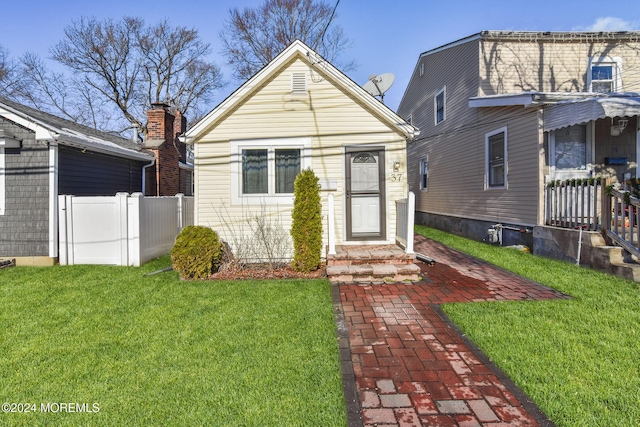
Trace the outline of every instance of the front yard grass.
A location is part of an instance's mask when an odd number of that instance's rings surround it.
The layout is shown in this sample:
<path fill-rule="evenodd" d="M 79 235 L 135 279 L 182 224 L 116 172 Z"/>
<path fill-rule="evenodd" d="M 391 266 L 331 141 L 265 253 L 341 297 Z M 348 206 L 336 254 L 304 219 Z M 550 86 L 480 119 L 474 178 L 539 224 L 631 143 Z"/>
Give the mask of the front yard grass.
<path fill-rule="evenodd" d="M 346 426 L 346 417 L 329 282 L 324 280 L 220 281 L 180 281 L 175 271 L 144 277 L 144 273 L 156 271 L 170 264 L 166 257 L 137 268 L 98 266 L 72 266 L 44 268 L 15 267 L 0 271 L 0 402 L 36 404 L 36 413 L 0 413 L 0 425 L 32 426 L 39 425 L 74 426 L 134 425 L 289 426 Z M 60 403 L 87 404 L 84 409 L 95 410 L 94 402 L 99 412 L 83 413 L 62 411 Z M 49 404 L 55 413 L 41 411 L 41 404 Z"/>
<path fill-rule="evenodd" d="M 505 302 L 450 304 L 443 307 L 452 320 L 537 404 L 558 427 L 589 426 L 640 426 L 640 289 L 637 283 L 567 263 L 473 241 L 419 225 L 418 233 L 572 296 L 571 300 Z"/>

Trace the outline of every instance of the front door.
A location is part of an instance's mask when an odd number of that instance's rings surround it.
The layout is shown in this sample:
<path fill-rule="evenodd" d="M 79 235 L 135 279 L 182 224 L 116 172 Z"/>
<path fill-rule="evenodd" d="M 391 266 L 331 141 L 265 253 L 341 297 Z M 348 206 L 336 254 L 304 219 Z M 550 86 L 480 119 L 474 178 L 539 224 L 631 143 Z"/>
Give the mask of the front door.
<path fill-rule="evenodd" d="M 384 149 L 380 148 L 365 149 L 361 147 L 351 147 L 346 150 L 346 222 L 347 240 L 379 240 L 385 237 L 385 220 L 384 155 Z"/>

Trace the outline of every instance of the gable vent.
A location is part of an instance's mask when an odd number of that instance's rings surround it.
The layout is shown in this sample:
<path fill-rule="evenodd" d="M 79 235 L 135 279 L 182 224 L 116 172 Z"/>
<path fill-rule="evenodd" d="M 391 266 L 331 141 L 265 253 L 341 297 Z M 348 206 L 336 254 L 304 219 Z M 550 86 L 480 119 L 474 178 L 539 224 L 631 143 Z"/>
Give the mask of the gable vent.
<path fill-rule="evenodd" d="M 302 72 L 295 73 L 295 71 L 292 75 L 291 84 L 291 93 L 307 93 L 306 80 L 306 73 Z"/>

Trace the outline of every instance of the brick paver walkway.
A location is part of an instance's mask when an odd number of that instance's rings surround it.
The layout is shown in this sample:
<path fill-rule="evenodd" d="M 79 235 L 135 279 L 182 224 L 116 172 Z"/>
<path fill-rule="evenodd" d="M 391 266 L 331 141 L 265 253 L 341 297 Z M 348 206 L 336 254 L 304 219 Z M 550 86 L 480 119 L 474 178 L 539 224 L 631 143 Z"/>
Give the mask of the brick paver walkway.
<path fill-rule="evenodd" d="M 437 260 L 434 266 L 421 265 L 425 281 L 415 284 L 359 285 L 349 284 L 334 287 L 334 299 L 338 290 L 341 303 L 338 330 L 341 335 L 341 352 L 350 426 L 496 426 L 549 426 L 553 425 L 520 390 L 450 323 L 438 305 L 449 302 L 568 298 L 562 294 L 458 252 L 418 235 L 414 249 Z"/>

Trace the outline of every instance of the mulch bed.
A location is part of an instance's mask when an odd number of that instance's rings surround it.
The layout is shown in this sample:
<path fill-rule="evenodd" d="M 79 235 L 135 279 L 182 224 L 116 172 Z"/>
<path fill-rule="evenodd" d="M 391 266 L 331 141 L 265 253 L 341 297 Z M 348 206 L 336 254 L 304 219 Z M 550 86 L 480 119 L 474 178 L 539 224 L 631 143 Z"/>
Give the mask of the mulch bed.
<path fill-rule="evenodd" d="M 254 265 L 241 268 L 235 268 L 219 271 L 210 276 L 210 280 L 232 280 L 236 279 L 243 280 L 249 280 L 253 279 L 257 280 L 266 279 L 303 279 L 322 278 L 326 277 L 326 269 L 325 265 L 321 265 L 319 269 L 308 273 L 304 273 L 296 271 L 289 265 L 277 268 L 270 268 L 264 265 Z"/>

